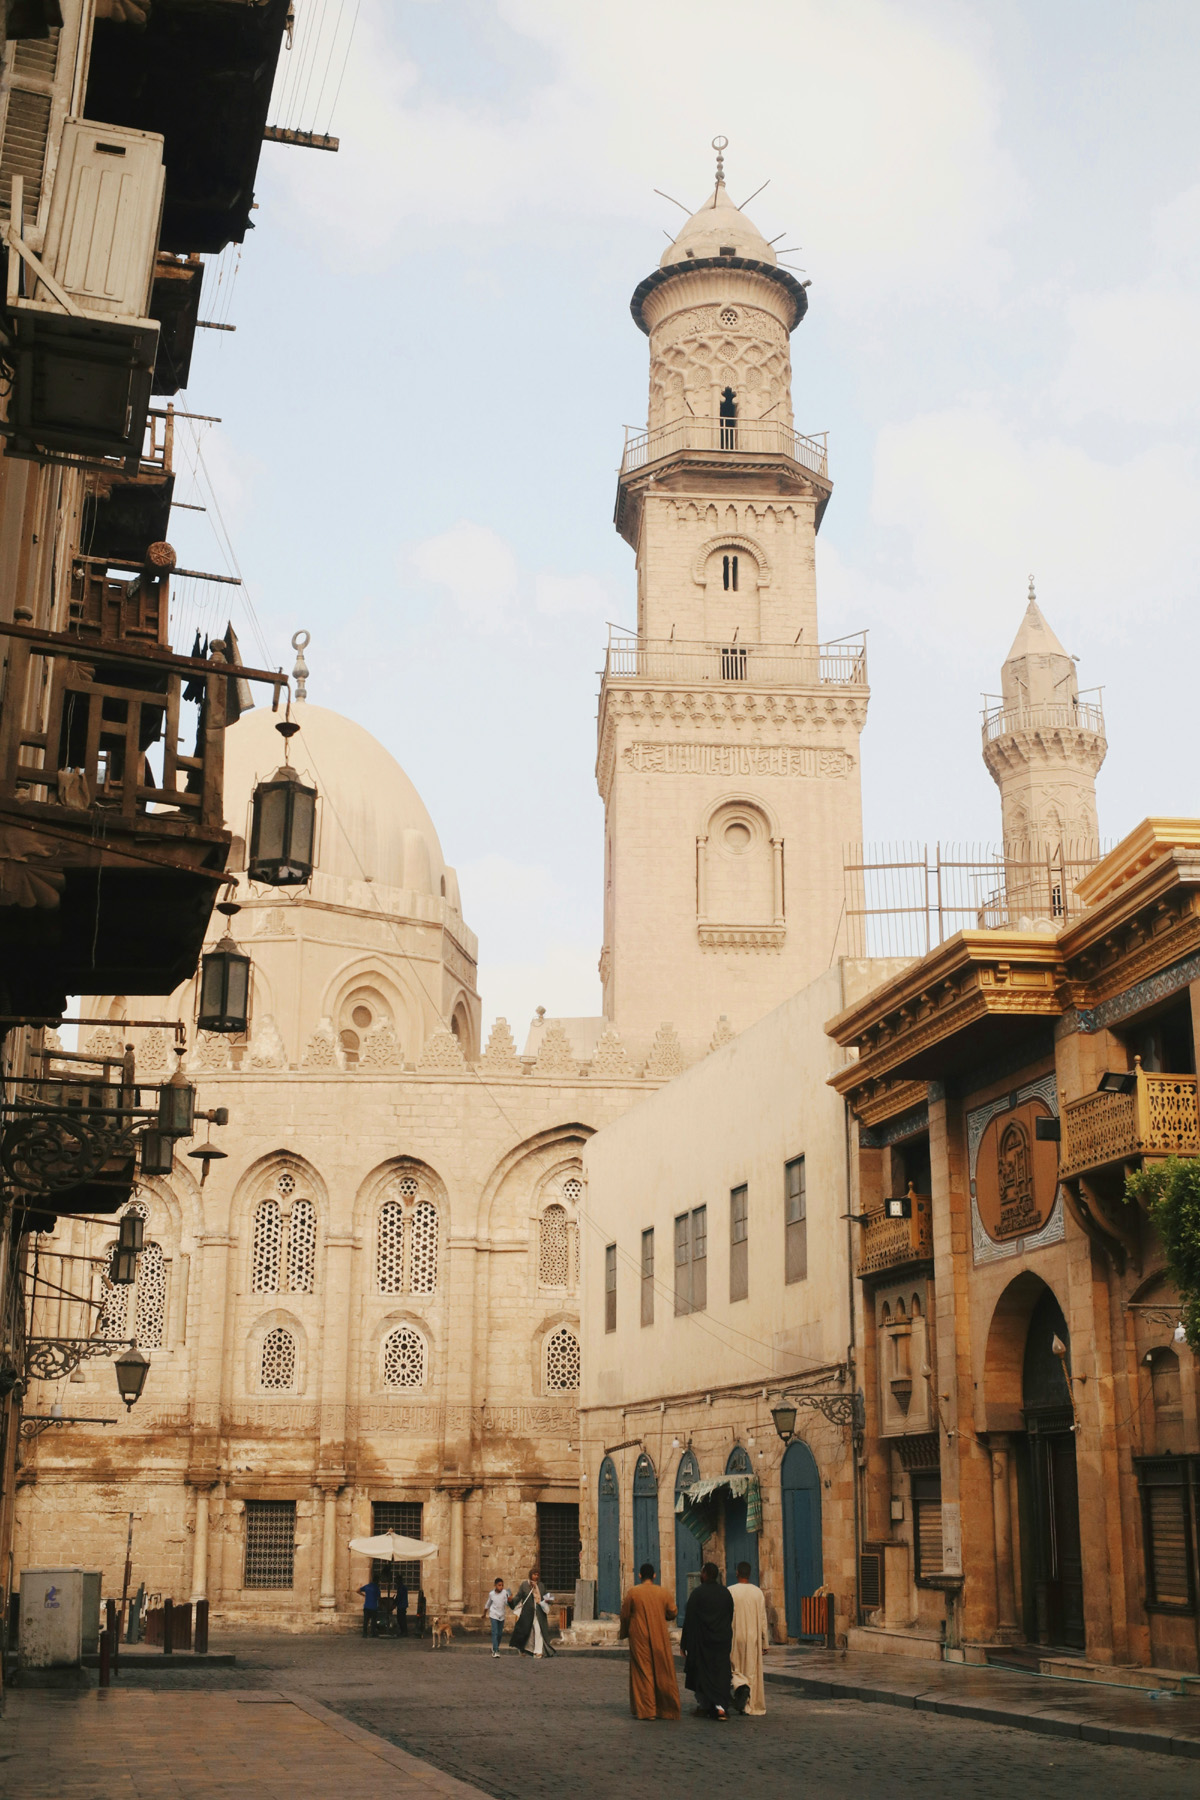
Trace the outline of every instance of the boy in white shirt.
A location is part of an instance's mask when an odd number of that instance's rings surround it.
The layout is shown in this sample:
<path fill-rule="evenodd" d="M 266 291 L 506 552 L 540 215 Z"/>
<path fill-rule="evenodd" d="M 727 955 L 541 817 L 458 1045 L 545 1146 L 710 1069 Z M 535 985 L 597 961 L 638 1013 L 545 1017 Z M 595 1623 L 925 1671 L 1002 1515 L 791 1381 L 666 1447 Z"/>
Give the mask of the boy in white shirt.
<path fill-rule="evenodd" d="M 489 1593 L 485 1602 L 484 1615 L 490 1621 L 493 1658 L 499 1658 L 499 1649 L 510 1599 L 510 1594 L 501 1577 L 496 1577 L 493 1589 Z"/>

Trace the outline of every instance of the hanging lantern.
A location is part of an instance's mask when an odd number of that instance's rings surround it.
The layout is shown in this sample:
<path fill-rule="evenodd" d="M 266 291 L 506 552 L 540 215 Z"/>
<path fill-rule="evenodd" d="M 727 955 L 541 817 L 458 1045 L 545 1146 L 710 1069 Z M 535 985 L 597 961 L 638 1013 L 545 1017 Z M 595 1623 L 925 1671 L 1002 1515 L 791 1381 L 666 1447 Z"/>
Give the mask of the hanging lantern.
<path fill-rule="evenodd" d="M 227 931 L 215 948 L 202 956 L 198 1024 L 198 1029 L 221 1034 L 243 1033 L 247 1030 L 251 959 L 239 950 Z"/>
<path fill-rule="evenodd" d="M 131 1410 L 142 1394 L 149 1367 L 149 1359 L 135 1347 L 126 1351 L 115 1362 L 115 1370 L 121 1399 L 125 1402 L 127 1410 Z"/>
<path fill-rule="evenodd" d="M 192 1136 L 196 1089 L 185 1079 L 181 1065 L 177 1065 L 174 1075 L 159 1088 L 158 1130 L 170 1138 Z"/>
<path fill-rule="evenodd" d="M 119 1225 L 118 1247 L 137 1253 L 144 1248 L 145 1218 L 137 1211 L 126 1213 L 121 1219 Z"/>
<path fill-rule="evenodd" d="M 789 1443 L 794 1435 L 798 1408 L 782 1397 L 771 1410 L 771 1416 L 778 1436 L 785 1444 Z"/>
<path fill-rule="evenodd" d="M 173 1137 L 160 1130 L 151 1127 L 142 1132 L 140 1139 L 140 1172 L 145 1176 L 163 1176 L 172 1174 L 174 1156 Z"/>
<path fill-rule="evenodd" d="M 136 1279 L 137 1256 L 138 1252 L 134 1249 L 118 1242 L 112 1253 L 109 1270 L 109 1280 L 116 1285 L 132 1285 Z"/>
<path fill-rule="evenodd" d="M 293 768 L 284 764 L 269 781 L 257 783 L 253 794 L 248 879 L 271 886 L 303 885 L 310 879 L 313 868 L 317 790 L 305 784 Z"/>

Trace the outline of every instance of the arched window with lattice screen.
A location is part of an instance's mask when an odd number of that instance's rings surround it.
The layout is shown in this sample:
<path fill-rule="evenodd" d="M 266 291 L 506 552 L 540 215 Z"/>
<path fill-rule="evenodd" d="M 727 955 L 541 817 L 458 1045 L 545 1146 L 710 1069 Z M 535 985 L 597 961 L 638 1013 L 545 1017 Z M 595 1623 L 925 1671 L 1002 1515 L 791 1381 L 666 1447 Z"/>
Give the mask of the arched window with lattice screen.
<path fill-rule="evenodd" d="M 260 1360 L 260 1386 L 265 1391 L 286 1391 L 294 1388 L 296 1376 L 296 1343 L 293 1334 L 284 1327 L 278 1326 L 269 1330 L 264 1337 Z"/>
<path fill-rule="evenodd" d="M 299 1199 L 293 1203 L 288 1230 L 287 1259 L 288 1290 L 297 1293 L 310 1293 L 314 1291 L 316 1247 L 316 1211 L 311 1199 Z"/>
<path fill-rule="evenodd" d="M 410 1226 L 410 1291 L 416 1294 L 432 1293 L 436 1290 L 438 1266 L 438 1215 L 436 1207 L 428 1199 L 421 1199 L 413 1210 Z"/>
<path fill-rule="evenodd" d="M 581 1359 L 579 1339 L 571 1328 L 564 1323 L 546 1337 L 544 1353 L 544 1379 L 547 1392 L 575 1392 L 580 1386 Z"/>
<path fill-rule="evenodd" d="M 282 1235 L 282 1222 L 279 1202 L 274 1197 L 261 1201 L 255 1212 L 252 1251 L 251 1287 L 254 1292 L 275 1292 L 279 1290 Z"/>
<path fill-rule="evenodd" d="M 388 1387 L 407 1389 L 421 1388 L 426 1381 L 427 1355 L 425 1340 L 416 1329 L 408 1325 L 400 1325 L 390 1332 L 383 1345 L 382 1364 L 383 1384 Z"/>
<path fill-rule="evenodd" d="M 143 1349 L 161 1348 L 165 1341 L 166 1319 L 166 1266 L 161 1244 L 147 1240 L 137 1259 L 135 1333 L 139 1347 Z"/>
<path fill-rule="evenodd" d="M 543 1210 L 539 1223 L 538 1278 L 540 1287 L 566 1288 L 570 1280 L 572 1265 L 569 1223 L 565 1207 L 554 1202 Z"/>
<path fill-rule="evenodd" d="M 96 1335 L 102 1337 L 127 1337 L 127 1323 L 130 1287 L 124 1284 L 118 1285 L 112 1282 L 108 1268 L 102 1273 L 100 1295 L 101 1303 L 96 1328 Z M 115 1256 L 115 1243 L 112 1250 Z"/>
<path fill-rule="evenodd" d="M 398 1199 L 389 1199 L 384 1202 L 379 1215 L 377 1247 L 377 1285 L 379 1293 L 392 1294 L 403 1292 L 404 1260 L 404 1207 Z"/>

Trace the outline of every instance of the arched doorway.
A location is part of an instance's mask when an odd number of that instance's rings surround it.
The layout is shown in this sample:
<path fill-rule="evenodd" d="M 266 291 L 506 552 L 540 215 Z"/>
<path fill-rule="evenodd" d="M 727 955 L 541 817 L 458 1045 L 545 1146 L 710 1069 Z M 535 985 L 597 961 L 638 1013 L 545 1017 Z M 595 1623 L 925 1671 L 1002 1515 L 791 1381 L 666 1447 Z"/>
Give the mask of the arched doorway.
<path fill-rule="evenodd" d="M 639 1456 L 635 1468 L 633 1484 L 633 1576 L 636 1581 L 641 1565 L 645 1562 L 653 1563 L 656 1571 L 660 1571 L 660 1556 L 657 1478 L 652 1460 L 644 1452 Z"/>
<path fill-rule="evenodd" d="M 738 1562 L 750 1563 L 752 1581 L 758 1583 L 759 1577 L 758 1535 L 749 1531 L 747 1525 L 747 1496 L 735 1498 L 726 1493 L 724 1500 L 726 1579 L 730 1585 L 735 1581 Z M 748 1452 L 742 1445 L 735 1445 L 726 1463 L 726 1474 L 751 1476 L 754 1469 Z"/>
<path fill-rule="evenodd" d="M 616 1469 L 611 1457 L 605 1457 L 600 1468 L 598 1483 L 597 1516 L 598 1563 L 597 1611 L 601 1614 L 618 1614 L 621 1606 L 619 1488 Z"/>
<path fill-rule="evenodd" d="M 1069 1334 L 1064 1316 L 1054 1295 L 1047 1287 L 1035 1305 L 1028 1327 L 1022 1367 L 1022 1401 L 1028 1446 L 1028 1503 L 1031 1516 L 1030 1548 L 1032 1609 L 1027 1605 L 1026 1630 L 1039 1643 L 1081 1650 L 1085 1648 L 1082 1565 L 1073 1406 L 1065 1372 L 1069 1364 Z"/>
<path fill-rule="evenodd" d="M 815 1459 L 807 1444 L 794 1438 L 786 1450 L 781 1467 L 786 1621 L 789 1638 L 801 1635 L 801 1599 L 812 1595 L 823 1583 L 823 1573 L 820 1477 Z"/>
<path fill-rule="evenodd" d="M 689 1590 L 688 1575 L 698 1575 L 702 1562 L 702 1545 L 676 1514 L 675 1521 L 675 1579 L 676 1603 L 681 1615 L 685 1609 Z M 674 1492 L 677 1499 L 680 1492 L 700 1479 L 699 1461 L 689 1448 L 681 1456 L 676 1475 Z"/>

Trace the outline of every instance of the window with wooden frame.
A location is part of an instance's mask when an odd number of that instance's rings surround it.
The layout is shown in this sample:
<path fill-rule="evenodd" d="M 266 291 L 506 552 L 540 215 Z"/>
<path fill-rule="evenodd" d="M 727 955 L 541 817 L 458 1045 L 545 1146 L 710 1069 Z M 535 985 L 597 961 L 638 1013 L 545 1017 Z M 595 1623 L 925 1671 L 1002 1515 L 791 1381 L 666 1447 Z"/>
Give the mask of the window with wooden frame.
<path fill-rule="evenodd" d="M 806 1170 L 804 1156 L 800 1156 L 785 1163 L 785 1282 L 791 1283 L 807 1277 L 807 1264 Z"/>
<path fill-rule="evenodd" d="M 641 1233 L 641 1297 L 640 1320 L 642 1326 L 652 1325 L 654 1321 L 654 1228 L 648 1228 Z"/>
<path fill-rule="evenodd" d="M 605 1252 L 605 1332 L 615 1332 L 617 1322 L 617 1247 L 615 1243 L 607 1246 Z"/>
<path fill-rule="evenodd" d="M 1196 1514 L 1200 1499 L 1200 1457 L 1171 1455 L 1135 1459 L 1142 1509 L 1147 1611 L 1194 1613 L 1197 1607 Z"/>
<path fill-rule="evenodd" d="M 704 1310 L 707 1303 L 707 1208 L 703 1206 L 675 1218 L 675 1311 L 677 1315 Z"/>
<path fill-rule="evenodd" d="M 732 1303 L 748 1298 L 748 1186 L 742 1185 L 730 1191 L 730 1239 L 729 1298 Z"/>
<path fill-rule="evenodd" d="M 918 1583 L 942 1572 L 943 1560 L 941 1479 L 939 1472 L 913 1472 L 910 1478 L 912 1499 L 914 1575 Z"/>

